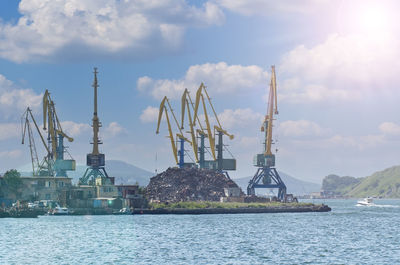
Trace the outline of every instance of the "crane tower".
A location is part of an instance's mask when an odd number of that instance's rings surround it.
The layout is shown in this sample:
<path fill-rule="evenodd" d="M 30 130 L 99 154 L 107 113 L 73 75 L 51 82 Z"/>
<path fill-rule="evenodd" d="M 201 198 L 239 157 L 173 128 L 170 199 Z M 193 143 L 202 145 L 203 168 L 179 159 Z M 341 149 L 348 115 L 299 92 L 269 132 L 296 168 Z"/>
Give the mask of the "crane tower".
<path fill-rule="evenodd" d="M 272 140 L 272 136 L 274 116 L 278 114 L 277 103 L 277 93 L 276 80 L 275 67 L 272 65 L 268 107 L 267 114 L 260 130 L 265 133 L 264 153 L 258 154 L 254 157 L 254 165 L 259 168 L 256 173 L 249 183 L 247 190 L 247 195 L 255 195 L 255 188 L 274 188 L 278 189 L 278 199 L 282 201 L 286 199 L 286 187 L 275 167 L 275 156 L 272 152 L 271 148 L 273 143 Z"/>
<path fill-rule="evenodd" d="M 97 179 L 101 178 L 101 184 L 106 184 L 106 181 L 110 182 L 110 179 L 105 169 L 105 155 L 99 152 L 99 145 L 103 143 L 101 141 L 99 138 L 99 129 L 102 125 L 98 118 L 97 105 L 97 92 L 98 88 L 97 73 L 98 75 L 97 68 L 94 68 L 94 80 L 93 84 L 94 92 L 94 110 L 92 122 L 93 132 L 93 143 L 92 141 L 93 149 L 91 154 L 87 154 L 87 165 L 88 167 L 85 172 L 84 176 L 80 178 L 79 183 L 81 185 L 94 185 Z"/>

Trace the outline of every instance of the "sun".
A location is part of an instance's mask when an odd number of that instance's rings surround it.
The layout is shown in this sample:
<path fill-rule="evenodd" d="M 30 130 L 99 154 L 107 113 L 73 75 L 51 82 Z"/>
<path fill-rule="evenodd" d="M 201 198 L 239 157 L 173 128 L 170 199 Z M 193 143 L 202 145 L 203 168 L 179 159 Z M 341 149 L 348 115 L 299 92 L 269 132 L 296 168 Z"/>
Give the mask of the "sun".
<path fill-rule="evenodd" d="M 377 6 L 368 6 L 361 9 L 359 15 L 358 22 L 360 29 L 365 33 L 374 34 L 378 34 L 383 33 L 389 30 L 390 26 L 390 22 L 389 20 L 390 16 L 388 11 L 387 11 L 381 7 Z"/>
<path fill-rule="evenodd" d="M 339 31 L 346 34 L 359 35 L 363 35 L 368 38 L 381 38 L 386 39 L 392 35 L 396 29 L 398 24 L 396 20 L 397 16 L 396 11 L 400 5 L 396 2 L 381 0 L 383 1 L 355 0 L 353 1 L 345 1 L 338 11 L 337 20 Z"/>

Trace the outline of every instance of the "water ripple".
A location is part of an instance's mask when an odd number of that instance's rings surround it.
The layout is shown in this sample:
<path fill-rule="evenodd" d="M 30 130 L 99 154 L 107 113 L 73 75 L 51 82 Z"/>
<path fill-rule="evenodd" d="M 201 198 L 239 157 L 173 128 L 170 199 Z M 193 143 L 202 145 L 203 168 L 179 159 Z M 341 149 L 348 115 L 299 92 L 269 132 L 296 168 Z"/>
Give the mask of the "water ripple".
<path fill-rule="evenodd" d="M 298 213 L 214 215 L 104 216 L 71 216 L 65 217 L 43 216 L 36 219 L 0 219 L 0 237 L 3 242 L 0 252 L 0 264 L 6 264 L 229 264 L 400 264 L 400 228 L 397 223 L 400 218 L 400 200 L 382 200 L 377 207 L 355 207 L 355 201 L 346 200 L 340 201 L 324 201 L 334 209 L 329 213 Z"/>

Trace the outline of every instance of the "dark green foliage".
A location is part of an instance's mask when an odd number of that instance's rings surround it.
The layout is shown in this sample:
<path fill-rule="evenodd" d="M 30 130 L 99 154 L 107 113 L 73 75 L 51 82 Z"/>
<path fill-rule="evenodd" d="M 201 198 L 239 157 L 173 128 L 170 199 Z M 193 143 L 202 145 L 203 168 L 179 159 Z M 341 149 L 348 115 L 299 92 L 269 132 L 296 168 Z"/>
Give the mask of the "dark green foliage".
<path fill-rule="evenodd" d="M 336 175 L 328 175 L 323 179 L 322 188 L 326 194 L 337 195 L 344 195 L 356 186 L 362 181 L 362 178 L 356 178 L 348 176 L 341 177 Z"/>
<path fill-rule="evenodd" d="M 19 190 L 22 186 L 22 181 L 20 177 L 20 173 L 16 170 L 14 169 L 10 169 L 12 170 L 9 170 L 4 174 L 3 179 L 7 190 L 10 192 L 15 195 L 16 199 L 18 199 L 19 191 Z"/>

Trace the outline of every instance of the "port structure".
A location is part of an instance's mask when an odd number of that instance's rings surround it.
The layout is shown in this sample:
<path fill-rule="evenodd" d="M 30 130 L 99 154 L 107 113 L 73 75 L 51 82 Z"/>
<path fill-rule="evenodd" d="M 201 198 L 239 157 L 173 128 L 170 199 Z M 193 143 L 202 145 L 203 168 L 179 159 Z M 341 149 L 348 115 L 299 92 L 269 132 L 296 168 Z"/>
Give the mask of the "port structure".
<path fill-rule="evenodd" d="M 73 142 L 73 138 L 68 136 L 63 130 L 57 114 L 54 101 L 51 98 L 49 91 L 46 90 L 43 97 L 43 131 L 47 133 L 47 143 L 32 113 L 32 111 L 28 106 L 21 119 L 22 131 L 22 144 L 24 144 L 25 138 L 28 136 L 31 159 L 33 176 L 42 176 L 67 177 L 67 171 L 75 170 L 76 166 L 75 160 L 70 155 L 67 150 L 66 146 L 64 146 L 64 138 L 67 138 L 69 142 Z M 31 122 L 36 130 L 46 151 L 46 155 L 40 163 L 39 161 Z M 71 159 L 65 159 L 65 152 L 69 155 Z"/>
<path fill-rule="evenodd" d="M 25 142 L 25 138 L 28 137 L 30 153 L 31 157 L 32 171 L 33 176 L 54 176 L 53 165 L 49 159 L 50 151 L 33 115 L 31 110 L 28 106 L 21 118 L 22 136 L 22 144 L 26 143 Z M 46 150 L 46 155 L 40 163 L 39 160 L 36 146 L 35 139 L 32 127 L 32 122 L 37 133 L 40 137 L 42 143 Z"/>
<path fill-rule="evenodd" d="M 191 136 L 192 140 L 192 147 L 196 163 L 198 163 L 200 168 L 205 168 L 205 151 L 206 149 L 205 144 L 205 140 L 208 136 L 203 126 L 202 125 L 198 116 L 196 117 L 197 121 L 197 125 L 201 128 L 195 130 L 195 124 L 193 118 L 192 111 L 194 112 L 195 107 L 193 102 L 190 96 L 188 89 L 186 88 L 181 98 L 181 130 L 184 130 L 185 115 L 187 114 L 190 131 L 189 132 Z M 196 139 L 200 138 L 200 147 L 198 144 Z"/>
<path fill-rule="evenodd" d="M 92 185 L 99 184 L 103 185 L 112 183 L 108 175 L 105 168 L 105 155 L 99 152 L 99 145 L 103 143 L 99 138 L 99 129 L 102 125 L 99 119 L 98 114 L 98 103 L 97 105 L 98 89 L 99 85 L 98 84 L 97 73 L 97 68 L 94 68 L 94 81 L 92 86 L 94 89 L 94 111 L 92 120 L 93 136 L 93 143 L 92 141 L 93 148 L 92 153 L 88 154 L 87 155 L 86 163 L 88 167 L 85 172 L 83 176 L 79 180 L 79 185 Z M 99 180 L 101 180 L 101 183 L 95 183 Z"/>
<path fill-rule="evenodd" d="M 255 195 L 255 188 L 265 188 L 278 189 L 278 194 L 277 198 L 283 202 L 286 198 L 286 186 L 284 183 L 275 167 L 275 156 L 272 152 L 271 148 L 273 143 L 272 138 L 274 115 L 278 115 L 277 100 L 277 92 L 275 68 L 273 65 L 271 68 L 271 78 L 268 103 L 267 114 L 262 125 L 261 130 L 264 134 L 265 139 L 264 146 L 264 153 L 258 154 L 254 158 L 254 166 L 258 167 L 257 171 L 253 178 L 249 182 L 247 189 L 247 195 Z"/>
<path fill-rule="evenodd" d="M 168 128 L 169 135 L 167 136 L 170 140 L 174 159 L 179 168 L 190 167 L 194 165 L 193 163 L 185 163 L 185 141 L 192 145 L 192 143 L 189 139 L 185 137 L 183 133 L 169 101 L 169 99 L 165 96 L 160 104 L 159 111 L 156 133 L 158 135 L 162 118 L 164 113 Z M 169 111 L 173 117 L 175 124 L 178 129 L 179 133 L 173 134 L 172 128 L 168 112 Z M 179 152 L 176 145 L 179 141 Z M 175 139 L 176 136 L 176 141 Z"/>
<path fill-rule="evenodd" d="M 46 90 L 43 97 L 43 130 L 47 132 L 48 149 L 50 152 L 48 153 L 49 161 L 54 161 L 53 167 L 54 173 L 56 177 L 67 177 L 67 171 L 72 171 L 76 169 L 76 163 L 74 159 L 65 159 L 64 154 L 68 153 L 66 148 L 64 145 L 64 138 L 66 138 L 69 142 L 73 142 L 73 138 L 68 136 L 63 130 L 61 124 L 57 115 L 54 101 L 52 99 L 48 90 Z"/>
<path fill-rule="evenodd" d="M 204 146 L 204 137 L 208 138 L 211 154 L 213 160 L 204 160 L 204 168 L 216 169 L 226 174 L 229 179 L 229 176 L 227 170 L 236 170 L 236 159 L 233 158 L 229 159 L 224 158 L 223 154 L 224 150 L 223 135 L 228 136 L 231 141 L 235 136 L 223 129 L 210 98 L 205 86 L 202 82 L 196 93 L 196 98 L 195 102 L 194 111 L 193 123 L 195 126 L 199 116 L 200 100 L 202 104 L 207 133 L 205 134 L 202 129 L 203 135 L 201 134 L 202 147 L 200 150 L 200 156 L 204 156 L 205 149 Z M 210 122 L 209 116 L 207 112 L 207 107 L 206 100 L 211 108 L 215 119 L 217 123 L 212 129 Z M 216 136 L 218 136 L 218 142 L 216 145 L 215 140 Z M 230 151 L 226 149 L 226 151 Z"/>

